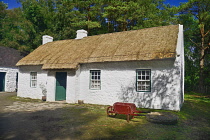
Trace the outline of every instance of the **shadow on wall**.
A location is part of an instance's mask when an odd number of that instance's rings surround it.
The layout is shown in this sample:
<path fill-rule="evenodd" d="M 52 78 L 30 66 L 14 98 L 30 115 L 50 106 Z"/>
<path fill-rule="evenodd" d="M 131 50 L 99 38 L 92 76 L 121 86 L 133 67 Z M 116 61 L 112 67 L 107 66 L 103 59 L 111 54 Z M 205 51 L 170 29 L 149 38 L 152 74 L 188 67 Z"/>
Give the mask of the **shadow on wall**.
<path fill-rule="evenodd" d="M 117 95 L 119 95 L 119 99 L 124 102 L 130 102 L 135 103 L 138 107 L 143 108 L 161 109 L 170 110 L 179 110 L 179 105 L 181 97 L 181 85 L 180 78 L 181 80 L 180 73 L 179 69 L 177 65 L 176 63 L 173 69 L 168 69 L 153 71 L 151 75 L 152 75 L 151 88 L 151 92 L 136 92 L 136 82 L 135 84 L 136 79 L 133 79 L 130 85 L 126 86 L 122 85 L 121 88 L 121 92 Z"/>
<path fill-rule="evenodd" d="M 47 91 L 46 86 L 42 83 L 39 85 L 42 91 L 43 96 L 46 96 L 47 95 Z"/>

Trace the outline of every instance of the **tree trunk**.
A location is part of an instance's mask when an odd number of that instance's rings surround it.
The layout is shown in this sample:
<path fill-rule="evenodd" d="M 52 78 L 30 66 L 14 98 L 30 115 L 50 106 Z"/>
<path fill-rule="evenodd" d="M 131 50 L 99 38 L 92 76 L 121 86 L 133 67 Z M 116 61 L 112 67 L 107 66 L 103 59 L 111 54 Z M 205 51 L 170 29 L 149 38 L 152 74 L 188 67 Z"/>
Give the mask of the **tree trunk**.
<path fill-rule="evenodd" d="M 204 85 L 204 63 L 205 49 L 204 43 L 205 39 L 204 40 L 205 35 L 204 30 L 204 26 L 203 24 L 200 28 L 201 38 L 201 43 L 200 58 L 200 72 L 199 76 L 200 74 L 199 81 L 199 85 L 200 89 L 202 89 L 201 87 L 205 86 Z M 202 90 L 200 91 L 202 94 L 203 91 Z"/>
<path fill-rule="evenodd" d="M 201 54 L 200 59 L 200 73 L 199 76 L 200 74 L 199 81 L 199 85 L 201 88 L 204 84 L 204 50 L 205 52 L 204 48 L 201 49 L 201 52 L 200 56 Z M 202 92 L 202 91 L 201 90 L 201 92 Z"/>

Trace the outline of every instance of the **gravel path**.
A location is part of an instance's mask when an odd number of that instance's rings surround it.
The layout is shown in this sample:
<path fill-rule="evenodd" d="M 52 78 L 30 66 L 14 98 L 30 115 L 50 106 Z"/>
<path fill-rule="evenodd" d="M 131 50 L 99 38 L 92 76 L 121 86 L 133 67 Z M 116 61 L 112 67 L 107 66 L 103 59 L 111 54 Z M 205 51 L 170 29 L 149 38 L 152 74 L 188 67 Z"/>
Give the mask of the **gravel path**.
<path fill-rule="evenodd" d="M 10 100 L 7 99 L 11 96 L 15 96 L 17 94 L 15 93 L 8 93 L 0 92 L 0 112 L 4 112 L 2 111 L 6 108 L 5 107 L 10 105 L 14 103 Z"/>
<path fill-rule="evenodd" d="M 43 103 L 31 102 L 33 103 L 29 102 L 25 102 L 15 101 L 17 102 L 13 102 L 13 104 L 6 106 L 4 109 L 5 112 L 20 112 L 24 111 L 29 112 L 33 112 L 45 110 L 53 110 L 59 108 L 65 107 L 65 104 L 59 103 Z"/>
<path fill-rule="evenodd" d="M 65 109 L 66 106 L 71 107 L 71 105 L 63 103 L 43 102 L 27 102 L 15 101 L 15 102 L 8 98 L 11 96 L 16 96 L 16 93 L 2 93 L 1 91 L 0 96 L 0 140 L 51 140 L 70 139 L 74 139 L 73 136 L 69 137 L 68 133 L 66 133 L 66 128 L 62 126 L 62 121 L 65 114 L 66 108 Z"/>

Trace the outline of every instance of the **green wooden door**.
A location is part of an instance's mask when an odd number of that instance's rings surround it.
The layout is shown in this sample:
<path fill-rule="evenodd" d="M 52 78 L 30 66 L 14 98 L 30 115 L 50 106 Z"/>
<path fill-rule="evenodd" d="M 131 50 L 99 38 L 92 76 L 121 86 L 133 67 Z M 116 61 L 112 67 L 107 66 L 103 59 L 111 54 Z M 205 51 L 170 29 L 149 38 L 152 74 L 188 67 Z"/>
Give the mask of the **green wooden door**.
<path fill-rule="evenodd" d="M 5 78 L 6 72 L 0 72 L 0 92 L 3 91 L 5 91 Z"/>
<path fill-rule="evenodd" d="M 56 72 L 56 90 L 55 99 L 56 101 L 61 100 L 66 100 L 66 85 L 67 73 L 65 72 Z"/>

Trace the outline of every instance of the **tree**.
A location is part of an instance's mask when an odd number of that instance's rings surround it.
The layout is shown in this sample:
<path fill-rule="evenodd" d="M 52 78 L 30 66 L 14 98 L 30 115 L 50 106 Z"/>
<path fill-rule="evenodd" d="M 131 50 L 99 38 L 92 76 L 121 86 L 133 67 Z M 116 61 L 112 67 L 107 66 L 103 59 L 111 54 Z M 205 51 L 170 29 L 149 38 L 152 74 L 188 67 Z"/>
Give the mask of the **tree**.
<path fill-rule="evenodd" d="M 7 5 L 5 3 L 1 2 L 0 3 L 0 43 L 3 38 L 3 29 L 2 31 L 3 27 L 2 26 L 4 18 L 6 17 L 6 11 Z"/>
<path fill-rule="evenodd" d="M 0 37 L 3 38 L 1 42 L 6 43 L 10 42 L 12 47 L 28 53 L 32 51 L 38 47 L 41 43 L 41 39 L 42 35 L 48 35 L 53 36 L 55 41 L 56 40 L 75 38 L 76 30 L 81 29 L 87 30 L 89 35 L 93 35 L 105 33 L 109 32 L 124 31 L 133 29 L 137 29 L 171 24 L 171 19 L 170 6 L 163 5 L 163 0 L 111 0 L 65 0 L 17 0 L 22 4 L 22 8 L 15 9 L 11 10 L 5 10 L 7 14 L 4 17 L 2 21 L 4 22 L 4 36 Z M 0 6 L 4 9 L 4 6 Z"/>
<path fill-rule="evenodd" d="M 209 59 L 209 55 L 210 37 L 210 1 L 208 0 L 189 0 L 189 2 L 185 4 L 183 4 L 179 7 L 180 13 L 180 17 L 181 19 L 185 19 L 185 22 L 190 20 L 186 20 L 186 15 L 187 15 L 192 18 L 191 19 L 193 25 L 189 26 L 186 26 L 185 30 L 191 30 L 194 32 L 190 32 L 191 36 L 190 35 L 188 39 L 193 43 L 190 44 L 192 49 L 190 50 L 192 54 L 198 52 L 199 54 L 199 60 L 198 58 L 199 64 L 199 86 L 201 87 L 206 84 L 205 81 L 205 76 L 207 79 L 208 75 L 204 73 L 208 71 L 209 71 L 209 63 L 205 61 L 208 59 Z M 194 56 L 193 61 L 196 61 L 196 57 L 195 58 Z M 193 28 L 188 28 L 191 27 L 194 26 Z"/>
<path fill-rule="evenodd" d="M 92 34 L 91 29 L 100 28 L 101 26 L 100 22 L 101 12 L 101 8 L 103 4 L 103 0 L 102 1 L 96 0 L 73 0 L 74 4 L 74 9 L 72 11 L 74 14 L 75 15 L 73 19 L 72 17 L 72 25 L 77 28 L 82 28 L 86 30 L 87 30 L 90 35 Z"/>
<path fill-rule="evenodd" d="M 5 10 L 5 14 L 4 18 L 1 19 L 1 38 L 0 43 L 1 45 L 13 48 L 18 49 L 22 51 L 26 50 L 27 47 L 25 46 L 24 41 L 25 43 L 28 37 L 28 35 L 23 29 L 23 27 L 26 27 L 27 22 L 24 20 L 22 12 L 19 8 L 15 8 L 17 9 L 7 10 Z M 24 48 L 26 49 L 23 49 Z"/>
<path fill-rule="evenodd" d="M 172 15 L 169 11 L 170 7 L 164 4 L 162 0 L 155 0 L 157 1 L 151 0 L 115 0 L 113 1 L 105 0 L 103 17 L 107 20 L 108 27 L 108 31 L 110 32 L 117 31 L 124 31 L 132 29 L 139 29 L 148 27 L 152 27 L 164 25 L 168 25 L 170 24 L 169 20 Z"/>
<path fill-rule="evenodd" d="M 75 16 L 73 12 L 72 11 L 74 8 L 74 3 L 73 5 L 72 1 L 67 1 L 59 0 L 61 1 L 56 1 L 54 7 L 53 16 L 54 14 L 53 22 L 52 22 L 53 24 L 51 29 L 52 29 L 54 35 L 53 36 L 55 39 L 56 40 L 66 39 L 75 38 L 75 34 L 76 32 L 72 25 L 72 20 Z"/>

